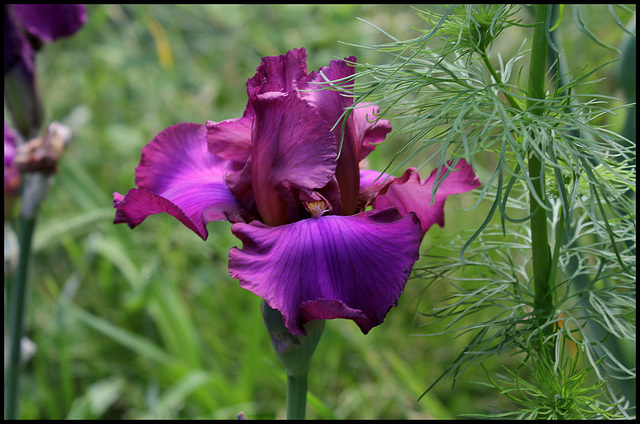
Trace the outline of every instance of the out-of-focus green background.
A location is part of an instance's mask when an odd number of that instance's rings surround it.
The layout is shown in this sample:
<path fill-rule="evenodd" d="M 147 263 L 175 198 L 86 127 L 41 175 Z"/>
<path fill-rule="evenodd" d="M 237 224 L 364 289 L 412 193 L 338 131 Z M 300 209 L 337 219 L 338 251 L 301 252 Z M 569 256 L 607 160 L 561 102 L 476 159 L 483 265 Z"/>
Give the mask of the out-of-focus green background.
<path fill-rule="evenodd" d="M 210 237 L 206 243 L 166 213 L 151 217 L 133 231 L 124 225 L 113 226 L 112 192 L 132 189 L 141 149 L 163 128 L 181 122 L 219 121 L 241 116 L 247 101 L 245 85 L 263 56 L 283 54 L 291 48 L 306 47 L 309 72 L 327 64 L 332 59 L 356 54 L 360 62 L 382 63 L 389 58 L 338 41 L 369 46 L 390 41 L 383 33 L 355 18 L 362 18 L 403 40 L 415 36 L 426 25 L 409 6 L 361 5 L 201 6 L 88 6 L 88 24 L 72 37 L 46 46 L 36 59 L 48 121 L 59 120 L 74 127 L 75 133 L 41 213 L 36 233 L 27 334 L 38 349 L 26 367 L 22 384 L 22 418 L 233 418 L 241 410 L 251 418 L 284 418 L 285 375 L 272 350 L 261 317 L 258 297 L 240 287 L 227 271 L 228 249 L 238 243 L 226 222 L 209 224 Z M 330 320 L 315 355 L 309 379 L 308 418 L 452 418 L 465 413 L 485 413 L 513 407 L 495 392 L 473 382 L 487 381 L 481 368 L 472 368 L 458 379 L 453 396 L 449 379 L 418 402 L 418 397 L 457 355 L 471 335 L 417 336 L 443 327 L 419 327 L 428 321 L 416 314 L 450 291 L 448 287 L 436 285 L 423 294 L 427 282 L 411 279 L 398 305 L 382 324 L 365 337 L 351 321 Z M 483 206 L 472 212 L 458 211 L 473 204 L 473 197 L 455 196 L 448 200 L 446 227 L 429 230 L 423 248 L 433 246 L 441 236 L 477 226 L 485 218 Z M 595 66 L 617 56 L 579 34 L 568 15 L 563 35 L 570 68 L 587 64 Z M 582 10 L 593 31 L 611 45 L 618 45 L 623 34 L 603 8 Z M 493 48 L 508 58 L 529 34 L 528 29 L 514 29 Z M 383 169 L 402 142 L 391 139 L 370 156 L 372 168 Z M 614 65 L 601 72 L 609 78 L 598 91 L 616 95 Z M 487 364 L 493 372 L 512 359 L 496 358 Z M 490 174 L 491 160 L 476 169 L 480 177 Z"/>

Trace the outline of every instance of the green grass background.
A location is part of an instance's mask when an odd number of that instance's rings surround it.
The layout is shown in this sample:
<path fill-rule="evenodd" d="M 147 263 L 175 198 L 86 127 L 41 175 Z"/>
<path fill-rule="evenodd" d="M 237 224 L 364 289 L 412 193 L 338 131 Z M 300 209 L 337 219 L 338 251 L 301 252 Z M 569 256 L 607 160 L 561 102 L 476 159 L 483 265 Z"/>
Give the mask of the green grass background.
<path fill-rule="evenodd" d="M 42 210 L 36 231 L 34 264 L 31 275 L 27 334 L 38 347 L 34 357 L 27 363 L 21 384 L 21 418 L 233 418 L 241 410 L 251 418 L 284 418 L 285 376 L 267 338 L 259 308 L 260 299 L 239 286 L 227 273 L 228 249 L 240 243 L 231 235 L 229 222 L 211 223 L 207 243 L 167 214 L 152 216 L 132 232 L 126 225 L 113 225 L 112 192 L 124 193 L 134 186 L 134 170 L 140 159 L 140 150 L 163 128 L 181 122 L 219 121 L 241 116 L 247 100 L 245 85 L 263 56 L 283 54 L 291 48 L 306 47 L 310 72 L 337 58 L 354 54 L 362 61 L 377 63 L 388 59 L 340 42 L 369 45 L 390 41 L 380 31 L 355 19 L 359 16 L 403 40 L 419 34 L 411 26 L 425 27 L 411 7 L 379 5 L 285 5 L 277 6 L 88 6 L 88 23 L 75 36 L 46 46 L 36 59 L 48 120 L 62 120 L 76 130 Z M 308 418 L 380 418 L 385 419 L 452 418 L 464 413 L 484 413 L 513 407 L 494 392 L 473 382 L 486 380 L 480 367 L 471 369 L 459 378 L 452 396 L 450 382 L 441 384 L 418 402 L 418 397 L 457 355 L 470 335 L 421 336 L 443 327 L 420 327 L 428 321 L 417 315 L 451 290 L 439 284 L 424 293 L 426 281 L 411 279 L 397 307 L 391 310 L 384 323 L 365 337 L 351 321 L 330 320 L 313 360 L 309 381 Z M 473 205 L 473 196 L 455 196 L 448 201 L 445 229 L 433 228 L 427 235 L 422 250 L 434 246 L 439 238 L 481 224 L 486 207 L 463 213 L 459 209 Z M 570 23 L 564 37 L 569 63 L 597 65 L 616 56 L 585 39 Z M 587 12 L 597 34 L 615 46 L 623 35 L 612 20 L 603 23 L 602 9 Z M 381 170 L 404 140 L 392 139 L 371 155 L 371 167 Z M 506 56 L 519 46 L 527 30 L 518 29 L 495 47 Z M 489 154 L 477 170 L 480 178 L 491 173 L 492 159 Z M 512 358 L 496 358 L 487 363 L 492 373 Z M 615 95 L 615 79 L 604 82 L 599 91 Z M 615 67 L 608 67 L 603 73 L 612 77 Z"/>

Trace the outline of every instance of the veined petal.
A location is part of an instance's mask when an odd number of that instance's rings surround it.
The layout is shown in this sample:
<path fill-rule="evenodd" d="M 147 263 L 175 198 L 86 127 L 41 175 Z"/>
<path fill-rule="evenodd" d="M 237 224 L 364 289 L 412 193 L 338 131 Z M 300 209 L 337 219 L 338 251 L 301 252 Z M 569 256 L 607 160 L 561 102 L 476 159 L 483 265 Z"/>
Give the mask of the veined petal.
<path fill-rule="evenodd" d="M 293 94 L 280 92 L 271 92 L 255 96 L 251 99 L 256 116 L 253 125 L 252 139 L 251 176 L 252 190 L 256 205 L 262 219 L 267 225 L 276 226 L 290 222 L 292 217 L 287 215 L 287 195 L 282 191 L 289 191 L 289 187 L 304 191 L 310 191 L 324 187 L 334 176 L 336 164 L 336 151 L 335 140 L 326 123 L 317 113 L 313 107 Z"/>
<path fill-rule="evenodd" d="M 165 212 L 175 217 L 201 237 L 206 240 L 207 236 L 206 224 L 215 220 L 243 221 L 248 214 L 238 203 L 225 183 L 226 174 L 240 169 L 241 164 L 223 159 L 208 152 L 206 140 L 206 128 L 202 124 L 182 123 L 168 128 L 159 133 L 142 151 L 142 158 L 140 164 L 136 169 L 136 183 L 139 188 L 130 190 L 125 196 L 114 193 L 114 206 L 117 210 L 114 223 L 128 223 L 131 229 L 141 223 L 148 215 Z"/>
<path fill-rule="evenodd" d="M 180 208 L 165 198 L 145 189 L 133 188 L 124 196 L 119 193 L 114 193 L 113 204 L 117 210 L 114 220 L 114 224 L 123 223 L 127 223 L 130 228 L 134 228 L 142 222 L 149 215 L 165 212 L 174 217 L 205 240 L 208 234 L 206 230 L 205 225 L 201 220 L 196 219 L 192 219 Z"/>
<path fill-rule="evenodd" d="M 61 37 L 69 36 L 75 33 L 83 26 L 87 19 L 86 6 L 79 4 L 14 4 L 12 6 L 18 19 L 19 19 L 27 31 L 44 41 L 53 41 Z"/>
<path fill-rule="evenodd" d="M 450 195 L 467 192 L 481 185 L 472 167 L 462 158 L 446 177 L 447 166 L 443 166 L 440 170 L 439 181 L 442 181 L 438 187 L 432 204 L 432 190 L 436 180 L 437 168 L 422 182 L 416 168 L 409 168 L 400 178 L 388 178 L 384 184 L 385 178 L 384 174 L 378 181 L 382 185 L 380 193 L 375 198 L 373 205 L 375 209 L 384 209 L 394 205 L 402 215 L 413 211 L 421 221 L 422 230 L 425 232 L 436 223 L 442 227 L 444 226 L 444 206 L 446 198 Z M 373 175 L 369 172 L 364 174 L 370 179 Z"/>
<path fill-rule="evenodd" d="M 418 256 L 422 233 L 419 222 L 413 213 L 402 217 L 394 207 L 381 211 L 372 211 L 350 216 L 324 216 L 299 221 L 286 225 L 271 227 L 255 221 L 250 224 L 237 223 L 232 226 L 232 231 L 243 243 L 243 249 L 231 248 L 229 267 L 231 275 L 239 280 L 241 285 L 267 301 L 270 306 L 282 313 L 288 330 L 293 334 L 304 334 L 303 326 L 305 322 L 316 319 L 346 318 L 354 320 L 365 334 L 373 327 L 382 323 L 389 309 L 397 304 L 413 265 Z"/>

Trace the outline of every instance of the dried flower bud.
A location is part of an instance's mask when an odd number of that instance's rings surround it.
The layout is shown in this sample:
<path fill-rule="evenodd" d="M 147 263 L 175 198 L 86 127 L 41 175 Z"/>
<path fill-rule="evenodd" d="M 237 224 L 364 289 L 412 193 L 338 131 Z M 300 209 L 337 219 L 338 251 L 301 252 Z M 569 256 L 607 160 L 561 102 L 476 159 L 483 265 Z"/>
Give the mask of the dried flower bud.
<path fill-rule="evenodd" d="M 71 131 L 65 126 L 57 122 L 53 122 L 47 128 L 44 134 L 40 137 L 33 139 L 17 148 L 15 162 L 22 172 L 37 172 L 45 174 L 51 174 L 56 172 L 58 161 L 62 154 L 66 145 L 70 141 L 71 135 Z"/>

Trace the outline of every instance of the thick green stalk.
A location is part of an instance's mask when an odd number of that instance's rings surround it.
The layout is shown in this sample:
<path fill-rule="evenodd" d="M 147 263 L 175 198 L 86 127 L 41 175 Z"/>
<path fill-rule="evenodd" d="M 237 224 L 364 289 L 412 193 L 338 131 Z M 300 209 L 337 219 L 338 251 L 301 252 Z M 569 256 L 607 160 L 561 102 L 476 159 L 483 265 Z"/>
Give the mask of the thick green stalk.
<path fill-rule="evenodd" d="M 6 365 L 5 382 L 5 419 L 17 419 L 19 370 L 21 353 L 21 342 L 23 331 L 23 325 L 27 293 L 28 271 L 32 238 L 35 225 L 35 218 L 27 218 L 20 215 L 19 242 L 20 247 L 18 267 L 13 285 L 11 289 L 11 301 L 9 305 L 9 343 L 10 347 L 8 364 Z"/>
<path fill-rule="evenodd" d="M 535 292 L 535 303 L 536 314 L 540 321 L 544 321 L 553 312 L 553 283 L 549 278 L 551 274 L 551 258 L 548 239 L 547 213 L 544 208 L 546 201 L 546 195 L 544 187 L 544 176 L 542 170 L 542 160 L 535 151 L 530 151 L 528 166 L 533 189 L 530 193 L 530 211 L 532 215 L 531 223 L 533 273 Z M 545 99 L 545 91 L 546 59 L 548 44 L 546 22 L 549 5 L 543 4 L 536 5 L 535 22 L 531 56 L 528 90 L 529 97 L 528 106 L 532 114 L 539 115 L 543 114 L 543 109 L 536 106 L 536 99 Z"/>
<path fill-rule="evenodd" d="M 294 376 L 287 375 L 286 415 L 286 420 L 304 420 L 306 415 L 307 385 L 307 378 L 308 374 L 305 374 Z"/>
<path fill-rule="evenodd" d="M 284 366 L 287 376 L 286 419 L 304 419 L 306 412 L 307 388 L 307 380 L 310 367 L 310 362 L 324 329 L 325 320 L 314 320 L 305 324 L 306 335 L 294 335 L 289 332 L 284 323 L 283 317 L 279 311 L 271 308 L 265 300 L 261 306 L 264 320 L 276 354 Z"/>

